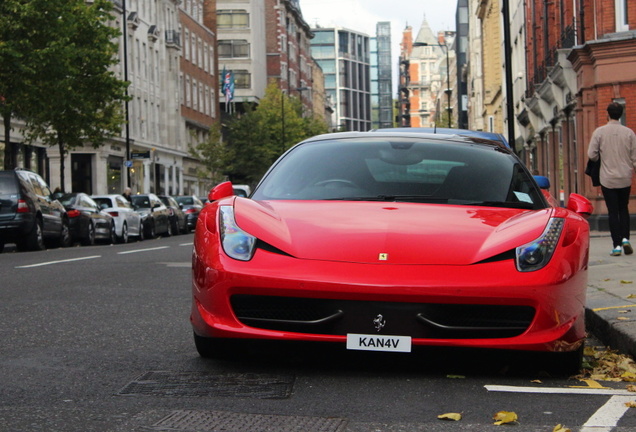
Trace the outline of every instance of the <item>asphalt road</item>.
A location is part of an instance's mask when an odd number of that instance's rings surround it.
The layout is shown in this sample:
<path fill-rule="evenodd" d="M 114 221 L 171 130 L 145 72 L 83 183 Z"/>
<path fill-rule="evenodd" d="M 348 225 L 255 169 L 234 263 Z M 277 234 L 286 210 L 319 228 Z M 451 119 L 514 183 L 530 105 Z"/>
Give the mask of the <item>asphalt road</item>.
<path fill-rule="evenodd" d="M 551 377 L 533 367 L 533 361 L 511 353 L 428 349 L 412 355 L 340 351 L 320 346 L 249 346 L 224 360 L 203 360 L 196 354 L 189 323 L 191 234 L 121 245 L 67 248 L 37 252 L 0 254 L 0 432 L 46 431 L 75 432 L 230 431 L 367 432 L 390 431 L 502 431 L 491 418 L 499 411 L 515 412 L 519 417 L 514 431 L 552 431 L 558 423 L 580 432 L 623 432 L 636 430 L 636 410 L 624 408 L 624 401 L 636 398 L 626 394 L 624 383 L 602 383 L 611 389 L 575 393 L 587 384 L 567 377 Z M 461 413 L 463 418 L 457 422 L 438 420 L 438 414 Z"/>

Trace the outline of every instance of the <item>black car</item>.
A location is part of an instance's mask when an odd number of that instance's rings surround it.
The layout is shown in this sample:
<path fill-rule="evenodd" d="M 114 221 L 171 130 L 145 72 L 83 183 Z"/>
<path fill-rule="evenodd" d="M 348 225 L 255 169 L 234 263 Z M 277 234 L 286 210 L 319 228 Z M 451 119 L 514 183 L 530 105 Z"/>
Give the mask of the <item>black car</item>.
<path fill-rule="evenodd" d="M 45 241 L 50 241 L 60 246 L 66 247 L 72 243 L 69 231 L 69 220 L 64 207 L 54 197 L 45 181 L 36 172 L 20 169 L 0 171 L 0 253 L 3 249 L 5 243 L 16 243 L 17 250 L 42 250 L 45 246 Z"/>
<path fill-rule="evenodd" d="M 150 193 L 151 194 L 132 195 L 131 199 L 134 209 L 142 215 L 145 237 L 150 239 L 154 238 L 158 235 L 163 235 L 170 236 L 172 233 L 172 227 L 170 223 L 170 214 L 168 209 L 159 198 L 157 195 Z"/>
<path fill-rule="evenodd" d="M 186 233 L 188 229 L 185 213 L 183 211 L 180 206 L 172 196 L 164 195 L 158 195 L 159 198 L 164 204 L 168 209 L 170 214 L 170 221 L 172 229 L 172 234 L 177 235 L 181 233 Z"/>
<path fill-rule="evenodd" d="M 174 197 L 179 204 L 186 215 L 187 225 L 189 230 L 193 230 L 195 229 L 199 214 L 203 208 L 204 204 L 197 196 L 191 195 L 187 195 L 183 196 L 178 196 Z"/>
<path fill-rule="evenodd" d="M 110 244 L 115 243 L 116 237 L 115 223 L 113 217 L 109 214 L 101 210 L 100 206 L 88 195 L 84 193 L 68 193 L 63 195 L 58 199 L 66 208 L 70 223 L 70 229 L 73 240 L 79 242 L 84 245 L 91 245 L 95 244 L 96 240 L 103 240 Z"/>

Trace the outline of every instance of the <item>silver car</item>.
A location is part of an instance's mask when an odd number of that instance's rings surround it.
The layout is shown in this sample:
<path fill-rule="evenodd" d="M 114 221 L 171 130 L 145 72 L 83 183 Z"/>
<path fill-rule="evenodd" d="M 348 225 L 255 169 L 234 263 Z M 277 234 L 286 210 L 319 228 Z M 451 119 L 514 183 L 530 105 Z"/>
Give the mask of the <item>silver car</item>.
<path fill-rule="evenodd" d="M 136 237 L 139 241 L 144 239 L 144 232 L 142 228 L 142 219 L 140 214 L 135 210 L 130 202 L 120 194 L 110 194 L 108 195 L 93 195 L 92 198 L 99 206 L 101 210 L 111 215 L 115 222 L 115 229 L 117 238 L 120 243 L 128 243 L 130 236 Z"/>

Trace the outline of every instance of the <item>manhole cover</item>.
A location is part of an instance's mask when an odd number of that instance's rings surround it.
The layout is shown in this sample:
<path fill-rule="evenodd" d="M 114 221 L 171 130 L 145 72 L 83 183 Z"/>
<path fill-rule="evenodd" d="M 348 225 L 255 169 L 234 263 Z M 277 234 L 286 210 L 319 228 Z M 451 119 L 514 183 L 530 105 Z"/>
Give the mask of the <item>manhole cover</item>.
<path fill-rule="evenodd" d="M 160 430 L 191 431 L 200 432 L 285 432 L 338 432 L 343 430 L 346 423 L 345 419 L 313 417 L 251 414 L 214 411 L 203 411 L 184 410 L 173 412 L 152 426 Z"/>
<path fill-rule="evenodd" d="M 202 411 L 185 410 L 172 413 L 152 426 L 160 430 L 165 430 L 205 432 L 326 432 L 342 432 L 346 423 L 345 419 L 332 418 L 250 414 L 215 411 Z"/>
<path fill-rule="evenodd" d="M 284 375 L 250 374 L 221 374 L 198 372 L 149 371 L 125 386 L 117 395 L 143 395 L 177 397 L 198 397 L 205 396 L 228 397 L 238 397 L 268 399 L 287 399 L 291 394 L 294 380 L 294 376 Z"/>

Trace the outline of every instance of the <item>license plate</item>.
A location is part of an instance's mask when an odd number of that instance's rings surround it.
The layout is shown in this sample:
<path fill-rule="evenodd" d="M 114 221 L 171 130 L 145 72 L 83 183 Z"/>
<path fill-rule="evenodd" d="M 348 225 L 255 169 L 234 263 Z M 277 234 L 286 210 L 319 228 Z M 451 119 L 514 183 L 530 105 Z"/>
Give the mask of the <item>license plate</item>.
<path fill-rule="evenodd" d="M 352 350 L 380 351 L 395 352 L 411 352 L 411 337 L 405 336 L 383 335 L 355 334 L 347 334 L 347 349 Z"/>

